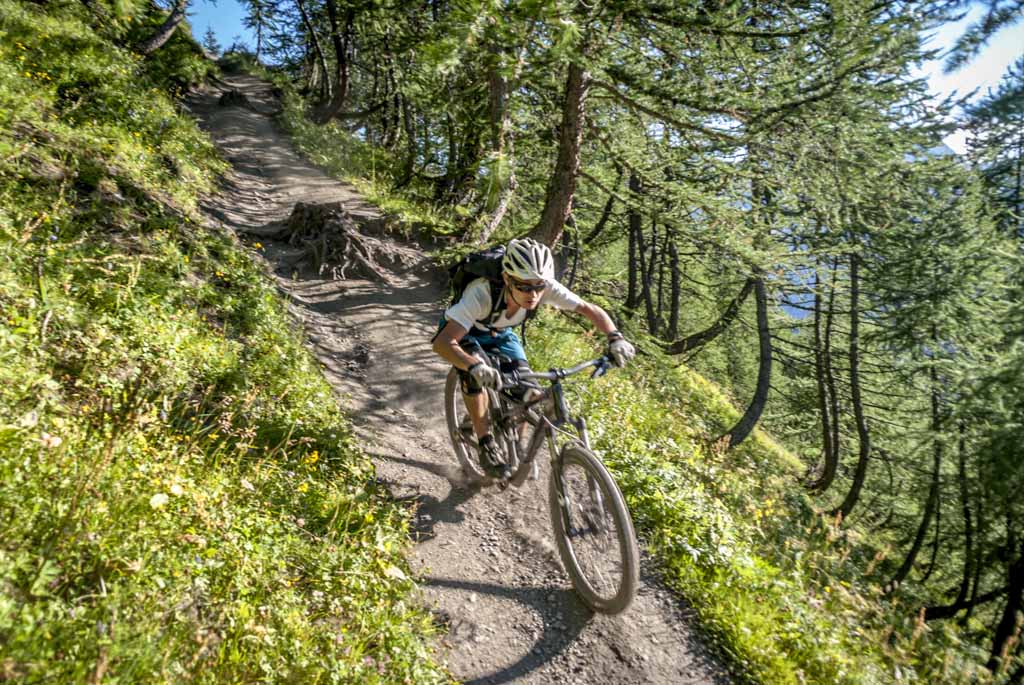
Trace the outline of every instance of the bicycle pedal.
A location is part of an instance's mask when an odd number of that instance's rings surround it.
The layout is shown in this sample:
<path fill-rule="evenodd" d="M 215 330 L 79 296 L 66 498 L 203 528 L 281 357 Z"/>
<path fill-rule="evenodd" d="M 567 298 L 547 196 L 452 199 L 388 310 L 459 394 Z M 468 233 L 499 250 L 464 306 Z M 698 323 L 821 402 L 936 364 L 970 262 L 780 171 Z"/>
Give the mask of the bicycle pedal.
<path fill-rule="evenodd" d="M 496 482 L 498 486 L 499 490 L 505 491 L 511 483 L 512 473 L 507 467 L 502 473 L 500 477 L 496 478 Z"/>

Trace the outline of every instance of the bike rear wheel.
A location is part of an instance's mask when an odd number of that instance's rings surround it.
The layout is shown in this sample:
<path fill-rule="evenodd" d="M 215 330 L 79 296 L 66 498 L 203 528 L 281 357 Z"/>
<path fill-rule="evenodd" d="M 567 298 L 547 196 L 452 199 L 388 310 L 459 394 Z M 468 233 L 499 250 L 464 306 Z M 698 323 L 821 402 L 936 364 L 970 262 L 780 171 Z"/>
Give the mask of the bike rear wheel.
<path fill-rule="evenodd" d="M 638 582 L 639 554 L 633 526 L 624 498 L 609 472 L 595 455 L 581 445 L 567 445 L 562 451 L 557 467 L 557 477 L 553 471 L 549 485 L 550 512 L 560 557 L 577 591 L 589 606 L 600 613 L 616 614 L 625 610 L 634 598 Z"/>
<path fill-rule="evenodd" d="M 446 420 L 449 434 L 457 460 L 467 476 L 474 480 L 481 480 L 485 478 L 485 474 L 480 466 L 477 455 L 478 445 L 469 415 L 463 401 L 459 376 L 457 371 L 453 366 L 447 376 L 444 396 Z"/>
<path fill-rule="evenodd" d="M 473 481 L 485 481 L 491 478 L 480 466 L 478 454 L 478 442 L 467 410 L 464 403 L 458 372 L 452 367 L 446 380 L 445 393 L 445 410 L 447 427 L 456 457 L 465 474 Z M 492 434 L 508 460 L 510 470 L 514 473 L 519 466 L 512 442 L 516 438 L 512 430 L 498 425 L 500 416 L 499 405 L 502 401 L 497 392 L 486 388 L 489 399 Z"/>

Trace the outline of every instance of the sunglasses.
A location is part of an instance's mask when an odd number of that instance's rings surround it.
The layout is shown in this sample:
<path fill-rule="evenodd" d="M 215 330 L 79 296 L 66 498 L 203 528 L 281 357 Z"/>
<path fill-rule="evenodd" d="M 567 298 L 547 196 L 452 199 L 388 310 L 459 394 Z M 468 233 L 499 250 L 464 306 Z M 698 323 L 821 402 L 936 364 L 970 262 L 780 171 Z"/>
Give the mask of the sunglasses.
<path fill-rule="evenodd" d="M 509 276 L 510 285 L 517 290 L 524 293 L 528 293 L 541 292 L 546 289 L 547 285 L 546 283 L 538 284 L 533 284 L 525 283 Z"/>

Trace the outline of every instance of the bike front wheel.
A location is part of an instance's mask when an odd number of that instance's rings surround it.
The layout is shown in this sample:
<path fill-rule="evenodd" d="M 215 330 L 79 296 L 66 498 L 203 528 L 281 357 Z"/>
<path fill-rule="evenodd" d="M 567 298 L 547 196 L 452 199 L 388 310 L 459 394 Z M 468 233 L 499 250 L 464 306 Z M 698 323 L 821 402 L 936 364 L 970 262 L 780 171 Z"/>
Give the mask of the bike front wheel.
<path fill-rule="evenodd" d="M 563 449 L 549 484 L 550 511 L 557 545 L 563 563 L 577 591 L 589 606 L 600 613 L 616 614 L 625 610 L 633 600 L 638 583 L 639 553 L 632 521 L 622 494 L 611 475 L 597 457 L 583 446 L 574 444 Z"/>

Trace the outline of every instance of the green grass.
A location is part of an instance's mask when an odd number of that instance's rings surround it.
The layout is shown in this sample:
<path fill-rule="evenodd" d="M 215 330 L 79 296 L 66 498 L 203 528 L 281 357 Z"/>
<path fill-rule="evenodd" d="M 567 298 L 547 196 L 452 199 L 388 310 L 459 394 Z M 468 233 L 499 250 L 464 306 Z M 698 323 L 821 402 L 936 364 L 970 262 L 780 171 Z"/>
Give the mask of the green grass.
<path fill-rule="evenodd" d="M 666 581 L 696 609 L 702 625 L 742 682 L 773 684 L 869 685 L 898 682 L 973 683 L 993 681 L 981 666 L 986 656 L 960 636 L 952 626 L 927 626 L 905 613 L 907 609 L 884 602 L 876 585 L 863 575 L 864 563 L 850 561 L 861 545 L 856 532 L 842 531 L 816 513 L 797 485 L 802 469 L 799 460 L 759 430 L 738 449 L 728 452 L 717 439 L 740 415 L 715 385 L 684 366 L 672 366 L 662 357 L 646 357 L 624 372 L 614 372 L 594 383 L 577 384 L 576 405 L 588 419 L 593 444 L 614 473 L 625 494 L 646 549 L 660 561 Z M 596 353 L 599 342 L 555 316 L 546 316 L 529 331 L 531 363 L 537 368 L 569 364 Z"/>
<path fill-rule="evenodd" d="M 94 31 L 81 4 L 38 6 L 0 0 L 0 680 L 19 682 L 223 683 L 228 682 L 447 682 L 423 641 L 433 630 L 428 617 L 411 603 L 402 552 L 407 544 L 407 514 L 377 487 L 371 463 L 354 442 L 347 422 L 274 290 L 246 250 L 231 236 L 201 225 L 195 212 L 197 193 L 210 192 L 223 164 L 191 120 L 181 115 L 172 95 L 209 68 L 182 37 L 147 62 L 118 46 L 132 44 L 145 3 L 97 6 L 110 14 Z"/>
<path fill-rule="evenodd" d="M 470 218 L 462 207 L 436 209 L 426 199 L 427 187 L 417 187 L 415 182 L 400 192 L 393 190 L 400 162 L 390 153 L 357 138 L 336 124 L 318 125 L 308 120 L 306 103 L 287 82 L 278 81 L 285 91 L 284 106 L 280 120 L 298 150 L 307 158 L 333 176 L 354 185 L 367 200 L 385 212 L 398 231 L 412 231 L 435 236 L 450 236 L 459 234 L 467 228 L 460 223 Z"/>
<path fill-rule="evenodd" d="M 956 684 L 1000 682 L 982 667 L 988 655 L 952 624 L 924 624 L 916 610 L 882 595 L 875 569 L 879 544 L 853 526 L 840 527 L 816 511 L 801 486 L 805 463 L 764 431 L 755 431 L 740 448 L 729 452 L 717 439 L 740 417 L 733 400 L 705 376 L 668 358 L 655 355 L 641 358 L 629 371 L 613 373 L 594 384 L 580 384 L 577 405 L 588 418 L 594 443 L 623 488 L 646 548 L 658 559 L 667 582 L 697 610 L 701 625 L 740 681 L 770 685 L 876 685 L 905 682 Z M 460 232 L 458 212 L 438 214 L 415 188 L 392 190 L 397 160 L 332 125 L 319 127 L 305 121 L 302 100 L 292 93 L 287 97 L 283 121 L 301 151 L 336 177 L 351 181 L 400 220 L 443 236 Z M 529 327 L 529 351 L 535 369 L 575 362 L 597 352 L 599 342 L 552 315 Z M 720 381 L 743 389 L 749 385 L 756 352 L 745 334 L 728 334 L 702 354 L 701 366 Z M 718 313 L 697 310 L 697 324 Z"/>

